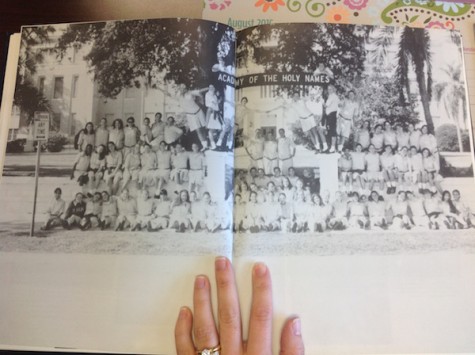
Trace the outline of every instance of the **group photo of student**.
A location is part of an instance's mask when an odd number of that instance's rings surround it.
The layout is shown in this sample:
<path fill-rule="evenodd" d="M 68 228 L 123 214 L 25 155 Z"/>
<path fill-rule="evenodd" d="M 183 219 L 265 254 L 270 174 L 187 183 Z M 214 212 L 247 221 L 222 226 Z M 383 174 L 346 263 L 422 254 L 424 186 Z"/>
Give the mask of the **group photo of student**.
<path fill-rule="evenodd" d="M 235 181 L 235 198 L 233 227 L 235 232 L 290 232 L 294 233 L 351 230 L 414 230 L 475 228 L 475 216 L 468 206 L 464 203 L 459 190 L 435 192 L 425 188 L 419 192 L 402 185 L 395 194 L 388 194 L 379 190 L 346 190 L 336 191 L 333 197 L 328 191 L 320 191 L 320 182 L 317 173 L 308 168 L 299 169 L 289 168 L 287 175 L 280 174 L 280 170 L 277 166 L 273 175 L 267 177 L 262 169 L 240 170 Z"/>
<path fill-rule="evenodd" d="M 338 190 L 333 196 L 327 191 L 320 191 L 319 169 L 292 166 L 296 149 L 291 138 L 287 138 L 285 129 L 279 129 L 280 138 L 275 139 L 271 130 L 266 133 L 263 128 L 257 129 L 255 138 L 244 143 L 250 158 L 250 169 L 237 169 L 235 181 L 235 203 L 234 230 L 253 233 L 265 231 L 298 232 L 322 232 L 326 230 L 417 229 L 461 229 L 474 227 L 474 214 L 462 200 L 458 189 L 443 190 L 443 178 L 440 174 L 439 152 L 435 136 L 430 133 L 425 125 L 418 128 L 412 123 L 405 125 L 398 123 L 394 125 L 373 118 L 359 121 L 351 136 L 340 149 L 341 153 L 332 154 L 338 161 Z M 280 146 L 285 153 L 280 160 L 279 150 Z"/>
<path fill-rule="evenodd" d="M 61 197 L 62 192 L 60 188 L 54 190 L 51 204 L 46 212 L 47 218 L 41 230 L 48 230 L 58 226 L 68 229 L 78 228 L 82 230 L 95 229 L 107 230 L 156 231 L 163 229 L 173 229 L 180 232 L 189 231 L 201 231 L 214 232 L 228 228 L 228 217 L 222 203 L 214 200 L 211 192 L 206 191 L 205 180 L 207 173 L 207 164 L 206 157 L 208 148 L 217 147 L 216 143 L 209 145 L 200 144 L 199 139 L 175 124 L 175 119 L 172 115 L 163 120 L 163 115 L 159 112 L 155 114 L 153 125 L 146 116 L 141 129 L 137 127 L 134 117 L 128 117 L 125 124 L 121 119 L 115 119 L 109 128 L 105 118 L 101 119 L 98 127 L 94 127 L 93 122 L 88 122 L 77 138 L 77 147 L 79 151 L 71 170 L 70 179 L 77 184 L 77 192 L 73 200 L 67 204 Z"/>

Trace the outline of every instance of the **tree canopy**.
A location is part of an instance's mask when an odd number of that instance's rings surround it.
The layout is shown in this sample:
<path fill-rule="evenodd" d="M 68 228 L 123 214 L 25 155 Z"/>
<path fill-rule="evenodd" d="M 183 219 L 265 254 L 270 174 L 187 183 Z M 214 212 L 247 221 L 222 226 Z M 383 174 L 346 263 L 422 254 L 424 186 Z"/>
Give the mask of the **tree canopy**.
<path fill-rule="evenodd" d="M 211 67 L 218 61 L 218 56 L 224 61 L 224 65 L 234 64 L 234 34 L 226 26 L 212 22 L 197 21 L 186 19 L 166 19 L 158 20 L 120 21 L 70 25 L 60 38 L 58 44 L 59 54 L 63 55 L 70 46 L 78 47 L 89 45 L 91 50 L 84 56 L 98 85 L 100 95 L 113 98 L 123 89 L 129 87 L 139 87 L 143 84 L 156 88 L 165 81 L 183 84 L 189 89 L 208 85 L 212 77 Z"/>
<path fill-rule="evenodd" d="M 32 119 L 35 111 L 48 111 L 50 106 L 48 101 L 31 80 L 32 75 L 36 73 L 36 66 L 44 60 L 44 51 L 38 50 L 37 46 L 41 44 L 48 43 L 51 35 L 55 32 L 55 27 L 48 25 L 44 26 L 36 26 L 26 27 L 22 29 L 21 38 L 21 45 L 14 98 L 14 104 L 18 106 L 22 112 L 26 112 L 28 121 Z"/>
<path fill-rule="evenodd" d="M 245 37 L 238 45 L 239 57 L 247 58 L 264 67 L 265 72 L 313 72 L 321 62 L 332 70 L 336 78 L 343 78 L 347 81 L 351 81 L 364 71 L 365 51 L 365 39 L 370 29 L 365 26 L 340 25 L 336 24 L 328 25 L 323 24 L 305 25 L 310 29 L 303 31 L 301 26 L 294 24 L 281 24 L 269 26 L 260 26 L 242 31 Z"/>

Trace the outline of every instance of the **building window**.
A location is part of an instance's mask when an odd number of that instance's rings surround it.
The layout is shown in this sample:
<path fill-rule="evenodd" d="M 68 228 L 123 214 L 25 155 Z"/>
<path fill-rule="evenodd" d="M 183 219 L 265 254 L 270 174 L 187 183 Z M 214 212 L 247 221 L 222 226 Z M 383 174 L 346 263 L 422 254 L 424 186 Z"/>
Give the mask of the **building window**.
<path fill-rule="evenodd" d="M 54 114 L 53 112 L 52 128 L 51 126 L 50 131 L 54 131 L 58 132 L 60 131 L 62 115 L 60 112 L 55 112 Z"/>
<path fill-rule="evenodd" d="M 63 93 L 64 79 L 63 77 L 55 77 L 54 84 L 54 90 L 53 97 L 54 99 L 58 99 L 63 97 Z"/>
<path fill-rule="evenodd" d="M 38 88 L 40 95 L 44 96 L 45 77 L 39 77 Z"/>
<path fill-rule="evenodd" d="M 74 75 L 72 79 L 72 83 L 71 94 L 73 98 L 76 98 L 77 96 L 78 83 L 79 77 L 78 75 Z"/>
<path fill-rule="evenodd" d="M 136 88 L 132 87 L 127 87 L 125 90 L 125 98 L 135 98 Z"/>
<path fill-rule="evenodd" d="M 10 129 L 8 135 L 8 141 L 12 141 L 16 139 L 18 131 L 18 129 Z"/>
<path fill-rule="evenodd" d="M 75 45 L 72 50 L 72 54 L 71 61 L 72 63 L 76 63 L 76 60 L 78 51 L 78 47 Z"/>
<path fill-rule="evenodd" d="M 73 136 L 76 134 L 76 128 L 77 114 L 75 113 L 71 113 L 70 131 L 70 135 Z"/>

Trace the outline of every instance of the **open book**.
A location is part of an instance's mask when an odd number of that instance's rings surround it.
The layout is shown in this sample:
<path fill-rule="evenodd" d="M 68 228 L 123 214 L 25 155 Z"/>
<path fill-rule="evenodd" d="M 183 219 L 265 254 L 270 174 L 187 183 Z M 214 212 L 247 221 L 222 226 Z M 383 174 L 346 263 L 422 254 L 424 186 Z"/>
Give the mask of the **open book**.
<path fill-rule="evenodd" d="M 14 99 L 0 191 L 0 315 L 0 345 L 10 348 L 68 349 L 142 353 L 174 353 L 173 326 L 179 305 L 191 303 L 191 276 L 200 273 L 212 274 L 214 256 L 225 255 L 235 261 L 244 311 L 249 306 L 249 269 L 253 260 L 266 260 L 275 278 L 276 339 L 284 317 L 292 312 L 301 314 L 308 353 L 365 353 L 466 352 L 475 350 L 475 294 L 473 145 L 460 37 L 457 32 L 405 28 L 318 24 L 286 24 L 257 26 L 237 32 L 222 24 L 202 20 L 164 19 L 23 27 Z"/>

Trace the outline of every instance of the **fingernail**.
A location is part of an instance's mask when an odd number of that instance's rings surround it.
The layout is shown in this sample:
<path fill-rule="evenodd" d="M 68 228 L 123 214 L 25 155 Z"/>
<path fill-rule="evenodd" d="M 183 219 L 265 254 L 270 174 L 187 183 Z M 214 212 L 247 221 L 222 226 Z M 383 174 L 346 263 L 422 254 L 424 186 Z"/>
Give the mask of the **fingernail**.
<path fill-rule="evenodd" d="M 188 308 L 186 307 L 182 307 L 180 308 L 179 317 L 181 319 L 183 319 L 187 318 L 188 314 Z"/>
<path fill-rule="evenodd" d="M 301 322 L 299 318 L 295 318 L 292 322 L 292 326 L 293 334 L 296 336 L 301 336 Z"/>
<path fill-rule="evenodd" d="M 222 271 L 226 269 L 226 265 L 227 261 L 225 257 L 216 257 L 215 262 L 215 269 L 218 271 Z"/>
<path fill-rule="evenodd" d="M 263 263 L 256 263 L 254 266 L 254 271 L 255 275 L 261 277 L 265 275 L 267 271 L 267 266 Z"/>
<path fill-rule="evenodd" d="M 206 281 L 205 277 L 201 275 L 197 275 L 195 279 L 195 288 L 201 289 L 205 287 Z"/>

